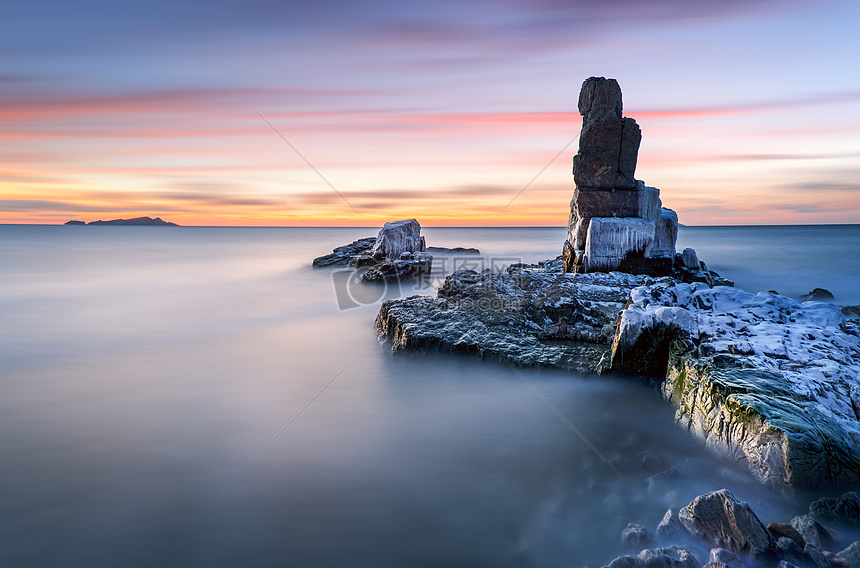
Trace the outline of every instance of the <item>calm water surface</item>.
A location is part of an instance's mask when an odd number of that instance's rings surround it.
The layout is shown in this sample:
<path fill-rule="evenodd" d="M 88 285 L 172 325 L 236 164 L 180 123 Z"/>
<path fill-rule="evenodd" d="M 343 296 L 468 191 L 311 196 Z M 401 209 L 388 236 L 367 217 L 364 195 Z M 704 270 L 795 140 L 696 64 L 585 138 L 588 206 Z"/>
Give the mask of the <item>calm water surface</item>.
<path fill-rule="evenodd" d="M 727 487 L 751 502 L 764 521 L 786 519 L 807 506 L 806 497 L 782 500 L 710 454 L 673 425 L 672 411 L 647 386 L 632 381 L 531 370 L 521 372 L 614 466 L 610 469 L 510 368 L 459 357 L 395 355 L 377 341 L 373 320 L 379 304 L 350 296 L 338 269 L 311 270 L 310 260 L 341 244 L 374 233 L 365 229 L 286 229 L 0 226 L 0 565 L 9 566 L 601 566 L 623 551 L 617 537 L 629 521 L 655 527 L 667 508 L 683 505 L 700 492 Z M 828 252 L 823 243 L 859 248 L 858 228 L 682 228 L 678 246 L 694 246 L 708 265 L 742 285 L 799 294 L 822 285 L 846 303 L 858 303 L 858 267 L 845 250 Z M 532 261 L 557 256 L 564 229 L 429 229 L 423 230 L 431 246 L 478 246 L 485 254 L 478 262 Z M 679 470 L 676 478 L 651 477 L 670 466 Z M 417 292 L 388 289 L 388 296 Z M 753 238 L 756 252 L 744 247 Z"/>

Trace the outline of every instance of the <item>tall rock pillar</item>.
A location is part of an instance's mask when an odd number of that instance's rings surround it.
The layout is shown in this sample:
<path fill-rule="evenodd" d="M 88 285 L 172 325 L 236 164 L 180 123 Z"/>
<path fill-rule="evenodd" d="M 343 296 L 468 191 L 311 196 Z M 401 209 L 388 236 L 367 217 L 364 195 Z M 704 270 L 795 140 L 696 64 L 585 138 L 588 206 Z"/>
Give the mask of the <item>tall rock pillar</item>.
<path fill-rule="evenodd" d="M 591 77 L 583 83 L 579 98 L 578 109 L 583 118 L 578 151 L 573 160 L 574 189 L 566 241 L 563 249 L 564 271 L 569 272 L 583 272 L 621 270 L 634 273 L 667 274 L 671 272 L 677 233 L 677 216 L 670 210 L 662 208 L 658 190 L 634 178 L 641 136 L 639 127 L 634 119 L 623 117 L 621 89 L 615 79 Z"/>

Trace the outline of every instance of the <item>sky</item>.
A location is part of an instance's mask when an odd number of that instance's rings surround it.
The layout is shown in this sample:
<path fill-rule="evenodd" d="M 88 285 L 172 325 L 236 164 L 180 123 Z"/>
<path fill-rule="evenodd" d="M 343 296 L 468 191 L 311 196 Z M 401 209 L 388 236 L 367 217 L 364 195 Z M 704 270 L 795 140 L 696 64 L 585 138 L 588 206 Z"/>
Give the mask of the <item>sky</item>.
<path fill-rule="evenodd" d="M 661 190 L 663 205 L 675 210 L 685 225 L 860 223 L 860 3 L 855 0 L 503 0 L 411 1 L 137 0 L 0 0 L 0 223 L 41 223 L 155 216 L 184 225 L 293 226 L 378 226 L 386 221 L 414 217 L 426 226 L 565 226 L 573 189 L 571 166 L 581 122 L 576 106 L 581 83 L 591 75 L 617 78 L 624 94 L 624 115 L 638 120 L 643 135 L 636 177 Z"/>

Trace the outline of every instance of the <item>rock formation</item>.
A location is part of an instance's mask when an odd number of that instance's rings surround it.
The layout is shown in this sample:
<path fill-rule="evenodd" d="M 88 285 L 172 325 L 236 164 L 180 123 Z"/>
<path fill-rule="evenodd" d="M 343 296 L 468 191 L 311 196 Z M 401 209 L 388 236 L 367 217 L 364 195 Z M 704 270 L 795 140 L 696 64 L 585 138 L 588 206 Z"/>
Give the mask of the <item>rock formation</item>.
<path fill-rule="evenodd" d="M 378 261 L 388 260 L 393 261 L 400 259 L 401 254 L 405 252 L 424 252 L 426 247 L 424 238 L 420 234 L 420 224 L 414 219 L 387 222 L 379 232 L 371 253 L 374 259 Z"/>
<path fill-rule="evenodd" d="M 622 117 L 622 99 L 620 87 L 615 79 L 591 77 L 583 83 L 578 105 L 583 120 L 578 152 L 573 161 L 573 173 L 576 186 L 572 201 L 567 237 L 563 250 L 563 267 L 565 272 L 621 271 L 654 275 L 672 275 L 678 222 L 677 216 L 672 210 L 662 208 L 658 190 L 634 178 L 641 133 L 634 119 Z"/>

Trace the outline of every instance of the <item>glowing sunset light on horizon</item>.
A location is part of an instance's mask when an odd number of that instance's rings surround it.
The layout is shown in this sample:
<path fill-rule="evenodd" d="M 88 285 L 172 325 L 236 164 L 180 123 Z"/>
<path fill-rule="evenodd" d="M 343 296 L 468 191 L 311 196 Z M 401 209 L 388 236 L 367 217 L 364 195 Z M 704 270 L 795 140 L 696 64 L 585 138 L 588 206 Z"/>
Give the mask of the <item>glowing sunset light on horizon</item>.
<path fill-rule="evenodd" d="M 850 1 L 828 0 L 811 8 L 800 2 L 683 3 L 661 0 L 648 8 L 623 0 L 613 9 L 588 0 L 563 5 L 514 2 L 495 6 L 492 18 L 481 0 L 436 7 L 433 12 L 379 1 L 344 7 L 336 17 L 320 6 L 226 1 L 215 6 L 195 0 L 139 5 L 75 0 L 55 5 L 50 20 L 32 3 L 10 2 L 0 25 L 0 47 L 4 55 L 0 86 L 0 173 L 0 223 L 53 223 L 150 215 L 185 225 L 376 226 L 396 218 L 416 218 L 427 226 L 565 226 L 573 187 L 571 163 L 581 122 L 576 106 L 581 81 L 594 74 L 617 78 L 624 94 L 625 115 L 637 120 L 643 133 L 636 178 L 661 189 L 662 200 L 687 225 L 860 223 L 860 75 L 847 72 L 838 55 L 860 51 L 854 27 L 860 20 L 860 6 Z M 795 41 L 797 29 L 805 32 L 804 42 Z M 184 21 L 194 33 L 178 33 Z M 66 15 L 74 25 L 60 26 Z"/>

